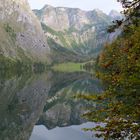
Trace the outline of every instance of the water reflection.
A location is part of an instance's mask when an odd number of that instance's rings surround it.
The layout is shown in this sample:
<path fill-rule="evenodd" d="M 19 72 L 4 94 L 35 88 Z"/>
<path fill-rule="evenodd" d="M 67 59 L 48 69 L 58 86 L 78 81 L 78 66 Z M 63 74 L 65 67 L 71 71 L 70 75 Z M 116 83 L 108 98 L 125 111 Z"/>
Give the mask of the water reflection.
<path fill-rule="evenodd" d="M 77 125 L 82 123 L 86 121 L 80 116 L 85 112 L 86 109 L 85 108 L 91 107 L 91 103 L 84 100 L 77 100 L 73 98 L 73 96 L 80 93 L 81 94 L 91 94 L 95 93 L 98 94 L 102 92 L 102 88 L 100 83 L 99 80 L 92 76 L 91 74 L 83 72 L 67 73 L 60 73 L 56 72 L 58 73 L 53 73 L 52 80 L 52 85 L 50 89 L 47 101 L 42 114 L 37 124 L 42 124 L 46 126 L 49 129 L 55 128 L 57 126 L 61 127 L 73 125 Z"/>
<path fill-rule="evenodd" d="M 61 128 L 57 127 L 51 130 L 45 129 L 47 128 L 42 125 L 36 126 L 35 126 L 31 137 L 30 140 L 102 140 L 100 137 L 100 139 L 95 137 L 92 132 L 86 132 L 82 131 L 82 128 L 90 128 L 96 125 L 97 124 L 91 123 L 85 123 L 81 125 L 75 125 L 67 127 L 63 127 Z"/>
<path fill-rule="evenodd" d="M 85 107 L 90 106 L 90 102 L 88 103 L 84 101 L 73 99 L 72 96 L 81 93 L 86 94 L 100 93 L 102 90 L 100 83 L 95 77 L 88 73 L 82 72 L 71 73 L 49 72 L 39 74 L 33 74 L 29 73 L 16 75 L 9 74 L 8 76 L 4 74 L 0 75 L 0 139 L 3 140 L 19 140 L 28 140 L 35 124 L 40 125 L 45 125 L 49 130 L 58 126 L 62 127 L 63 126 L 68 126 L 77 124 L 81 124 L 86 121 L 82 119 L 81 116 L 85 111 Z"/>
<path fill-rule="evenodd" d="M 25 74 L 20 76 L 15 75 L 11 77 L 2 77 L 0 80 L 0 139 L 3 140 L 14 140 L 28 140 L 32 131 L 33 127 L 38 119 L 43 110 L 47 97 L 49 89 L 50 89 L 50 84 L 47 79 L 49 79 L 48 74 L 36 75 Z"/>

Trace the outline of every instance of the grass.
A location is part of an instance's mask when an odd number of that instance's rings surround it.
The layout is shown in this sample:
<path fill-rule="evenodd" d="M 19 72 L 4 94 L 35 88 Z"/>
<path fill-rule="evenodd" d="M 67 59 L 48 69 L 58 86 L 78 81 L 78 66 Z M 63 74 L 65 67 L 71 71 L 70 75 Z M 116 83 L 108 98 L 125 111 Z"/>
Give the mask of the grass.
<path fill-rule="evenodd" d="M 68 62 L 70 63 L 66 63 L 58 64 L 55 65 L 51 68 L 55 71 L 66 72 L 70 72 L 83 71 L 83 68 L 82 70 L 83 63 L 76 63 Z"/>
<path fill-rule="evenodd" d="M 13 28 L 7 23 L 8 24 L 4 24 L 4 28 L 5 30 L 9 35 L 14 42 L 16 39 L 16 34 Z"/>

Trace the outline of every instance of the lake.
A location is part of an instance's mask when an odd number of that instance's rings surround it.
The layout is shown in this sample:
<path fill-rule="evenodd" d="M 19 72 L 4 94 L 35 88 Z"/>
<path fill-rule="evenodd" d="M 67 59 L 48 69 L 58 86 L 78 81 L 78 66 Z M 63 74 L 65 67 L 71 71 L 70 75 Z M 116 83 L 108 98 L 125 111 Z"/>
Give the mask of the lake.
<path fill-rule="evenodd" d="M 73 98 L 75 95 L 82 94 L 100 94 L 102 91 L 102 86 L 99 80 L 95 78 L 93 74 L 84 71 L 70 72 L 47 71 L 47 72 L 36 74 L 38 73 L 21 73 L 16 75 L 8 74 L 0 74 L 0 136 L 0 140 L 18 140 L 65 140 L 67 137 L 67 140 L 87 140 L 96 139 L 91 133 L 82 131 L 82 128 L 86 128 L 91 127 L 97 124 L 87 122 L 87 120 L 80 116 L 86 112 L 87 112 L 87 108 L 92 106 L 92 105 L 96 106 L 96 103 L 90 102 L 80 99 Z"/>

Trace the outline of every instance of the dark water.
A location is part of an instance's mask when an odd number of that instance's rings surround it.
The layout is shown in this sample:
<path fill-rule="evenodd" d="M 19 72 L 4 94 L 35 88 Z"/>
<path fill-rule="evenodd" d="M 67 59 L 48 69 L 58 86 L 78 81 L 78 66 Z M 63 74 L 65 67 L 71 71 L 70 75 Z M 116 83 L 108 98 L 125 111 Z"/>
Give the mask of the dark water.
<path fill-rule="evenodd" d="M 0 140 L 29 140 L 33 130 L 36 132 L 35 130 L 37 126 L 42 126 L 51 132 L 55 131 L 56 127 L 63 127 L 65 128 L 74 125 L 78 125 L 82 124 L 86 122 L 81 116 L 86 110 L 90 106 L 90 102 L 86 102 L 86 101 L 72 98 L 75 94 L 100 94 L 102 90 L 102 87 L 99 80 L 89 73 L 84 72 L 66 73 L 48 71 L 44 73 L 39 74 L 35 74 L 27 73 L 15 75 L 9 74 L 0 74 Z M 42 135 L 44 134 L 42 131 Z"/>

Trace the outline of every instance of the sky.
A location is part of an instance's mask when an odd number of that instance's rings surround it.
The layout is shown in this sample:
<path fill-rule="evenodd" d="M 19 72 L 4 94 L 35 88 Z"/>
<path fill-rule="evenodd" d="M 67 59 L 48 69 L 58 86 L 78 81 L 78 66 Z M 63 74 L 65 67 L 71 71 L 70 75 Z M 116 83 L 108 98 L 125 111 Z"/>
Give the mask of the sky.
<path fill-rule="evenodd" d="M 105 13 L 109 13 L 112 9 L 119 11 L 121 11 L 121 7 L 120 3 L 117 2 L 117 0 L 28 0 L 30 5 L 32 9 L 40 9 L 46 4 L 57 7 L 64 7 L 79 8 L 83 10 L 88 10 L 99 9 L 105 12 Z"/>

